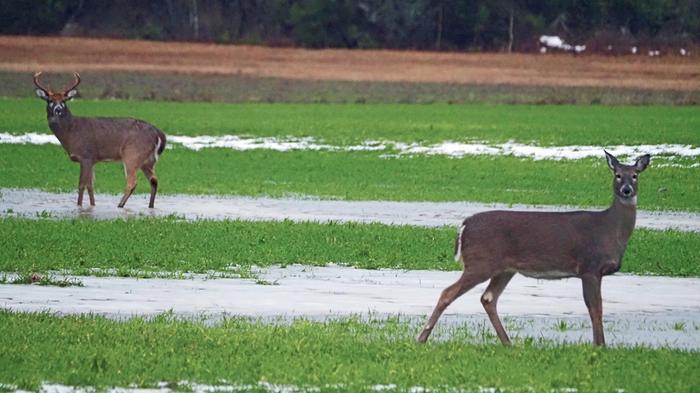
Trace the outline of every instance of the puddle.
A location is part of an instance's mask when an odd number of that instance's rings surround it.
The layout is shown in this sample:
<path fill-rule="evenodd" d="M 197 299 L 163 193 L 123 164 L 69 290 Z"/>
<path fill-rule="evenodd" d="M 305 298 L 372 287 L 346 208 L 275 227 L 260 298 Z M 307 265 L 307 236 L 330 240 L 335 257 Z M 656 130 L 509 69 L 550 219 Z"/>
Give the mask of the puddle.
<path fill-rule="evenodd" d="M 158 195 L 155 209 L 147 209 L 147 194 L 136 194 L 131 197 L 125 209 L 116 208 L 120 196 L 100 194 L 96 195 L 97 206 L 80 208 L 75 205 L 77 193 L 53 193 L 30 189 L 0 189 L 0 217 L 21 216 L 30 218 L 45 217 L 62 219 L 83 217 L 101 219 L 177 216 L 190 220 L 203 219 L 221 220 L 226 219 L 260 220 L 269 221 L 280 220 L 307 221 L 374 222 L 393 225 L 411 225 L 432 227 L 441 226 L 457 226 L 466 217 L 482 211 L 497 209 L 510 210 L 555 211 L 580 210 L 574 208 L 558 206 L 537 206 L 471 203 L 467 202 L 401 202 L 379 201 L 340 201 L 309 199 L 267 198 L 172 195 Z M 661 230 L 666 229 L 700 232 L 700 213 L 680 212 L 658 212 L 638 211 L 636 227 Z"/>
<path fill-rule="evenodd" d="M 0 307 L 22 312 L 49 311 L 64 314 L 92 313 L 116 318 L 172 312 L 185 317 L 207 316 L 215 320 L 226 315 L 237 315 L 272 319 L 301 317 L 315 319 L 335 318 L 356 315 L 377 317 L 402 315 L 416 322 L 416 334 L 435 305 L 441 291 L 459 277 L 459 272 L 380 270 L 367 270 L 336 266 L 316 267 L 294 265 L 283 268 L 256 269 L 256 275 L 277 285 L 257 285 L 254 280 L 238 279 L 213 279 L 203 276 L 194 276 L 188 279 L 142 279 L 111 277 L 79 277 L 85 287 L 43 287 L 28 285 L 0 285 Z M 664 346 L 700 350 L 700 279 L 614 275 L 603 279 L 604 313 L 606 334 L 610 345 L 633 345 Z M 513 337 L 542 338 L 559 342 L 591 342 L 590 320 L 581 293 L 581 282 L 577 279 L 538 281 L 517 275 L 510 283 L 499 302 L 499 312 Z M 492 333 L 491 328 L 479 299 L 486 287 L 484 282 L 464 295 L 449 307 L 438 325 L 437 338 L 450 334 L 454 327 L 465 328 Z"/>

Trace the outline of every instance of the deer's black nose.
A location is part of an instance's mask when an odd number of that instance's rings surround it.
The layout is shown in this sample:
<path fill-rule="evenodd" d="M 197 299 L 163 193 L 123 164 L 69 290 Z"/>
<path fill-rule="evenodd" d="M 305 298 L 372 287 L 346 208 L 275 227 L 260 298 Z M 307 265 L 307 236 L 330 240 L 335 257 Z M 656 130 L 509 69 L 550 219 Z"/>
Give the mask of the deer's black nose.
<path fill-rule="evenodd" d="M 621 193 L 625 196 L 629 196 L 631 195 L 633 191 L 632 187 L 628 185 L 624 185 L 621 189 Z"/>

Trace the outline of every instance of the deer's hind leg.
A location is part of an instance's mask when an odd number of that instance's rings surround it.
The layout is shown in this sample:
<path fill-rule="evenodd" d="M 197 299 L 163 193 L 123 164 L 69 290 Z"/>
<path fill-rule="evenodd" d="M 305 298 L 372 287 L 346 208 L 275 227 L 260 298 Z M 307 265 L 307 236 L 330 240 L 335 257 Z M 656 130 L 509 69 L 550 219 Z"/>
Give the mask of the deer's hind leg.
<path fill-rule="evenodd" d="M 448 306 L 455 300 L 478 284 L 488 279 L 488 276 L 485 277 L 481 274 L 472 273 L 465 270 L 457 281 L 443 290 L 433 312 L 418 338 L 418 342 L 422 343 L 426 342 L 432 331 L 437 321 Z"/>
<path fill-rule="evenodd" d="M 138 166 L 135 162 L 128 160 L 124 160 L 123 163 L 127 182 L 123 197 L 121 199 L 118 205 L 118 208 L 123 208 L 125 204 L 135 189 L 137 184 L 136 171 L 138 170 Z"/>
<path fill-rule="evenodd" d="M 149 181 L 151 188 L 150 198 L 149 203 L 149 208 L 153 208 L 156 195 L 158 187 L 158 179 L 155 173 L 155 162 L 146 162 L 141 168 L 145 176 Z"/>
<path fill-rule="evenodd" d="M 497 302 L 499 297 L 515 273 L 513 272 L 503 272 L 491 278 L 488 286 L 481 298 L 481 302 L 499 338 L 503 345 L 510 345 L 510 340 L 503 327 L 497 312 Z"/>

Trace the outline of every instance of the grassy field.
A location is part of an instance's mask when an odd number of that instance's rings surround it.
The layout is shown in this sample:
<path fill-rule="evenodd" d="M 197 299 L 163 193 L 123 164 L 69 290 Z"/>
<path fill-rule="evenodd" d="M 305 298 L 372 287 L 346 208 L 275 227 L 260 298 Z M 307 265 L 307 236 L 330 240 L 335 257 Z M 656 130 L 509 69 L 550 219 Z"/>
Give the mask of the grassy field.
<path fill-rule="evenodd" d="M 278 152 L 261 150 L 242 152 L 225 149 L 208 149 L 197 152 L 180 148 L 166 151 L 157 166 L 161 193 L 268 196 L 274 197 L 307 195 L 330 199 L 359 200 L 440 201 L 461 201 L 498 202 L 520 204 L 563 204 L 575 206 L 608 206 L 612 198 L 611 184 L 612 176 L 603 158 L 572 161 L 536 161 L 507 157 L 474 156 L 457 159 L 435 156 L 420 156 L 411 158 L 383 159 L 378 152 Z M 77 191 L 79 167 L 68 159 L 64 151 L 59 146 L 34 146 L 0 145 L 0 187 L 38 188 L 51 191 Z M 653 163 L 640 177 L 639 208 L 649 210 L 700 210 L 700 184 L 696 168 L 655 167 Z M 96 192 L 119 194 L 124 190 L 125 181 L 122 166 L 114 163 L 96 165 Z M 137 193 L 150 190 L 141 174 Z"/>
<path fill-rule="evenodd" d="M 435 143 L 447 140 L 500 142 L 513 141 L 546 145 L 598 145 L 602 146 L 671 143 L 700 145 L 700 107 L 644 106 L 559 106 L 453 105 L 348 104 L 344 105 L 316 104 L 237 104 L 78 100 L 70 105 L 75 116 L 121 116 L 141 118 L 150 122 L 172 135 L 218 135 L 229 134 L 259 136 L 310 136 L 334 145 L 356 144 L 369 139 L 384 139 L 403 142 Z M 45 103 L 38 99 L 6 99 L 0 100 L 0 132 L 23 133 L 32 131 L 49 133 L 45 111 Z"/>
<path fill-rule="evenodd" d="M 146 119 L 175 135 L 188 135 L 311 136 L 322 142 L 341 146 L 357 144 L 367 140 L 389 140 L 406 142 L 433 143 L 448 140 L 502 142 L 511 140 L 544 145 L 596 144 L 600 145 L 672 143 L 698 145 L 700 125 L 700 113 L 696 107 L 605 107 L 462 105 L 360 105 L 222 104 L 112 101 L 79 101 L 73 104 L 74 112 L 89 115 L 135 116 Z M 452 159 L 444 157 L 380 158 L 381 153 L 297 152 L 279 153 L 268 151 L 239 152 L 221 149 L 193 152 L 180 149 L 168 150 L 158 168 L 163 193 L 262 195 L 272 196 L 305 195 L 342 199 L 424 200 L 447 201 L 467 200 L 487 202 L 605 206 L 610 200 L 608 173 L 602 160 L 560 161 L 534 161 L 503 157 L 471 157 Z M 0 145 L 0 165 L 6 169 L 0 176 L 0 187 L 31 187 L 54 190 L 75 190 L 77 167 L 69 163 L 60 147 Z M 696 168 L 656 168 L 652 167 L 643 177 L 640 206 L 646 209 L 699 210 L 700 182 L 693 181 Z M 5 99 L 0 114 L 6 120 L 1 131 L 17 133 L 47 130 L 42 103 L 32 99 Z M 98 165 L 98 191 L 113 193 L 122 192 L 124 182 L 119 165 Z M 698 163 L 698 158 L 673 162 L 688 165 Z M 19 166 L 17 162 L 31 163 Z"/>
<path fill-rule="evenodd" d="M 286 265 L 290 264 L 325 265 L 332 262 L 370 269 L 385 268 L 440 270 L 461 270 L 462 266 L 453 260 L 456 228 L 428 228 L 371 224 L 360 224 L 224 221 L 200 221 L 190 222 L 171 219 L 141 219 L 108 221 L 64 220 L 2 219 L 0 223 L 0 272 L 40 272 L 63 270 L 76 274 L 96 274 L 93 269 L 115 269 L 116 275 L 137 276 L 166 272 L 180 273 L 184 272 L 207 273 L 212 271 L 233 273 L 249 271 L 250 266 Z M 696 250 L 700 249 L 700 234 L 669 231 L 654 231 L 637 229 L 628 246 L 621 272 L 675 276 L 700 276 Z"/>
<path fill-rule="evenodd" d="M 301 80 L 265 77 L 234 75 L 185 75 L 177 73 L 156 73 L 150 74 L 114 71 L 89 71 L 80 73 L 84 82 L 80 87 L 80 96 L 89 99 L 109 99 L 214 102 L 313 103 L 393 103 L 416 104 L 452 103 L 533 104 L 620 105 L 700 105 L 700 91 L 652 90 L 636 88 L 584 87 L 575 88 L 540 85 L 523 86 L 515 85 L 472 83 L 465 84 L 435 83 Z M 30 72 L 12 72 L 0 71 L 0 97 L 27 97 L 33 94 Z M 70 74 L 52 75 L 46 72 L 46 78 L 63 80 Z"/>
<path fill-rule="evenodd" d="M 5 44 L 0 65 L 0 95 L 22 98 L 0 98 L 0 133 L 48 132 L 44 103 L 32 96 L 31 70 L 49 64 L 62 75 L 45 75 L 57 87 L 74 68 L 82 73 L 81 98 L 69 105 L 76 116 L 128 116 L 150 121 L 170 135 L 234 135 L 257 137 L 313 137 L 317 142 L 347 147 L 370 139 L 425 144 L 447 141 L 517 142 L 537 145 L 700 144 L 700 108 L 696 106 L 605 106 L 596 104 L 697 104 L 700 100 L 693 61 L 639 58 L 634 62 L 614 57 L 514 56 L 395 52 L 302 51 L 275 49 L 275 56 L 258 48 L 122 41 L 0 37 Z M 180 320 L 168 314 L 149 320 L 136 317 L 117 322 L 94 315 L 60 316 L 43 313 L 15 313 L 0 308 L 0 392 L 22 389 L 37 391 L 43 382 L 101 389 L 111 386 L 155 387 L 161 381 L 179 392 L 192 389 L 181 381 L 218 385 L 252 385 L 247 391 L 290 392 L 289 386 L 314 391 L 373 391 L 373 385 L 397 384 L 396 391 L 418 393 L 443 391 L 578 392 L 692 392 L 700 386 L 698 352 L 638 347 L 597 349 L 587 345 L 559 345 L 530 338 L 516 339 L 512 349 L 498 346 L 489 325 L 478 332 L 439 325 L 439 329 L 456 329 L 422 347 L 414 342 L 418 326 L 399 317 L 386 320 L 351 318 L 318 322 L 299 320 L 260 321 L 233 317 L 217 322 L 196 319 Z M 339 263 L 364 268 L 461 270 L 453 258 L 454 229 L 360 224 L 220 221 L 189 222 L 173 218 L 106 221 L 0 218 L 0 284 L 37 282 L 41 285 L 81 285 L 80 279 L 66 280 L 51 274 L 57 271 L 80 275 L 179 277 L 186 272 L 256 278 L 251 266 Z M 165 152 L 158 166 L 162 194 L 189 194 L 314 197 L 351 200 L 460 201 L 608 206 L 611 175 L 602 157 L 568 162 L 483 156 L 454 159 L 437 156 L 383 158 L 379 152 L 247 151 L 208 149 L 198 152 L 176 147 Z M 621 272 L 700 278 L 700 233 L 635 230 L 627 249 Z M 79 171 L 59 146 L 0 145 L 0 186 L 76 192 Z M 679 160 L 656 159 L 640 179 L 640 209 L 700 211 L 700 183 L 696 158 Z M 99 164 L 97 170 L 96 192 L 121 194 L 125 182 L 121 164 Z M 418 78 L 422 83 L 401 82 L 397 74 Z M 296 81 L 269 71 L 293 73 Z M 358 71 L 372 80 L 354 81 Z M 138 193 L 149 189 L 141 176 Z M 490 103 L 526 103 L 539 105 L 494 105 Z M 295 60 L 297 68 L 278 66 Z M 241 73 L 241 67 L 255 70 L 256 74 Z M 203 67 L 214 59 L 219 68 Z"/>
<path fill-rule="evenodd" d="M 162 381 L 176 387 L 180 380 L 219 385 L 223 379 L 230 385 L 268 383 L 301 387 L 320 387 L 322 391 L 371 391 L 374 384 L 395 384 L 398 391 L 404 392 L 415 386 L 440 389 L 460 388 L 479 393 L 480 387 L 502 389 L 508 392 L 554 391 L 609 392 L 619 391 L 692 392 L 700 385 L 700 356 L 696 353 L 669 349 L 621 348 L 598 349 L 587 345 L 559 345 L 518 341 L 512 349 L 493 344 L 464 345 L 470 337 L 485 333 L 456 329 L 451 338 L 419 346 L 414 340 L 415 327 L 398 319 L 361 321 L 353 318 L 324 322 L 298 321 L 274 325 L 242 319 L 232 318 L 212 326 L 202 322 L 176 320 L 166 315 L 150 320 L 134 318 L 124 322 L 117 322 L 94 316 L 59 317 L 46 314 L 16 314 L 0 310 L 0 382 L 36 391 L 42 382 L 102 388 L 109 386 L 153 386 Z"/>

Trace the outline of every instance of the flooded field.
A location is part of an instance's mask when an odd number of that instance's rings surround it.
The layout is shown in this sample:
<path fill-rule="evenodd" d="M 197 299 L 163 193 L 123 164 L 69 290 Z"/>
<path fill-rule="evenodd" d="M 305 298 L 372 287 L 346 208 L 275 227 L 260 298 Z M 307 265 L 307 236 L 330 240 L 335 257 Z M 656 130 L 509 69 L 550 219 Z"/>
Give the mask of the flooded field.
<path fill-rule="evenodd" d="M 700 148 L 678 144 L 659 144 L 603 146 L 588 145 L 544 146 L 511 142 L 503 143 L 472 143 L 449 141 L 428 145 L 387 140 L 365 140 L 361 144 L 345 146 L 318 143 L 313 137 L 294 138 L 258 137 L 242 137 L 238 135 L 194 136 L 168 135 L 169 149 L 175 144 L 194 151 L 210 148 L 225 148 L 239 151 L 256 150 L 289 151 L 297 150 L 346 152 L 353 151 L 371 151 L 388 152 L 382 157 L 393 157 L 423 155 L 440 155 L 455 158 L 484 155 L 491 156 L 510 156 L 541 160 L 577 160 L 600 156 L 604 148 L 616 156 L 633 157 L 650 154 L 669 162 L 654 165 L 658 167 L 671 166 L 685 168 L 694 168 L 700 166 L 698 163 L 683 163 L 673 162 L 683 158 L 695 158 L 700 156 Z M 0 132 L 0 144 L 41 145 L 47 144 L 60 145 L 58 140 L 53 134 L 29 133 L 17 135 Z"/>
<path fill-rule="evenodd" d="M 116 208 L 120 196 L 100 194 L 96 195 L 97 206 L 80 208 L 75 203 L 77 193 L 53 193 L 36 190 L 4 189 L 0 190 L 0 217 L 16 216 L 31 217 L 112 219 L 121 218 L 158 217 L 175 216 L 191 220 L 202 219 L 220 220 L 227 219 L 260 220 L 268 221 L 289 219 L 296 221 L 313 221 L 326 222 L 330 221 L 375 222 L 386 224 L 426 226 L 456 226 L 466 217 L 482 211 L 497 209 L 543 211 L 557 211 L 580 210 L 569 207 L 486 204 L 463 202 L 401 202 L 379 201 L 339 201 L 314 199 L 229 197 L 174 195 L 159 195 L 154 209 L 147 209 L 147 194 L 138 194 L 131 197 L 127 206 L 123 209 Z M 660 212 L 638 211 L 636 227 L 661 230 L 667 229 L 700 232 L 700 213 L 682 212 Z"/>
<path fill-rule="evenodd" d="M 216 320 L 224 315 L 257 317 L 275 320 L 298 317 L 320 319 L 358 315 L 378 317 L 402 315 L 415 322 L 416 330 L 432 310 L 442 290 L 459 276 L 457 272 L 381 270 L 368 270 L 337 266 L 319 267 L 294 265 L 283 268 L 278 267 L 255 270 L 256 279 L 211 279 L 201 275 L 193 275 L 187 279 L 151 279 L 78 277 L 84 286 L 66 288 L 25 285 L 0 285 L 0 307 L 23 312 L 48 311 L 63 314 L 89 313 L 118 318 L 140 315 L 154 315 L 169 311 L 181 316 L 205 316 Z M 606 331 L 611 345 L 631 345 L 668 346 L 700 350 L 700 280 L 693 278 L 675 278 L 616 275 L 603 279 L 604 314 Z M 508 328 L 515 337 L 543 338 L 560 342 L 589 342 L 591 334 L 589 317 L 581 295 L 581 282 L 577 279 L 542 281 L 516 276 L 506 290 L 499 303 L 499 310 Z M 446 327 L 462 325 L 477 332 L 492 332 L 479 299 L 486 286 L 485 282 L 473 289 L 448 308 L 439 326 Z"/>

